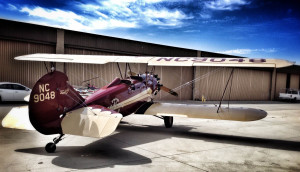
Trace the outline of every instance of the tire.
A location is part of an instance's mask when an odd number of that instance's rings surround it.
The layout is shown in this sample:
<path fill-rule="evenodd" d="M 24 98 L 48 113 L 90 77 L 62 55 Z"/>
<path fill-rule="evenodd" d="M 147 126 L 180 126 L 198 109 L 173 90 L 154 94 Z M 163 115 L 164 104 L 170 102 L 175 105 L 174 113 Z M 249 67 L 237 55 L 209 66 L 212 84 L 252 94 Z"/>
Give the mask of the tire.
<path fill-rule="evenodd" d="M 50 142 L 45 146 L 45 150 L 49 153 L 54 153 L 56 149 L 56 144 L 51 142 Z"/>
<path fill-rule="evenodd" d="M 173 117 L 168 116 L 164 116 L 163 119 L 164 119 L 164 123 L 166 128 L 171 128 L 173 124 Z"/>

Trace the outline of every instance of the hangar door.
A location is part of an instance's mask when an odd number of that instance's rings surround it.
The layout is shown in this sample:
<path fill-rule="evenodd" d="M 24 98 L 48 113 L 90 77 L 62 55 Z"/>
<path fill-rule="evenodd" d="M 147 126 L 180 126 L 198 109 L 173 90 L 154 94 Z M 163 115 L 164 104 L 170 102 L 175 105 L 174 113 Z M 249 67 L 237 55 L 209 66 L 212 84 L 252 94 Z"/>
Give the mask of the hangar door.
<path fill-rule="evenodd" d="M 270 100 L 271 78 L 271 72 L 269 71 L 256 70 L 239 68 L 235 68 L 234 70 L 232 83 L 230 80 L 224 99 L 224 100 L 228 100 L 230 95 L 230 100 Z M 232 68 L 210 67 L 195 67 L 195 82 L 193 91 L 194 99 L 202 99 L 202 95 L 206 100 L 220 100 L 222 95 L 228 79 L 230 75 Z M 229 93 L 231 89 L 231 94 Z"/>

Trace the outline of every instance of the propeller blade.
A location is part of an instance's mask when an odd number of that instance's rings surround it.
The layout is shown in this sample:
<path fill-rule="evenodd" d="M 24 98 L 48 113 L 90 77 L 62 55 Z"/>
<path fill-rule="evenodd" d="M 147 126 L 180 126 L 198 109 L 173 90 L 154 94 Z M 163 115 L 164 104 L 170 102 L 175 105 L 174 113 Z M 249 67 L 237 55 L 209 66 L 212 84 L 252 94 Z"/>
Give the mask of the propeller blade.
<path fill-rule="evenodd" d="M 164 86 L 159 87 L 162 89 L 160 90 L 162 90 L 169 93 L 170 94 L 174 96 L 178 97 L 178 93 L 177 93 L 171 89 L 168 88 Z"/>

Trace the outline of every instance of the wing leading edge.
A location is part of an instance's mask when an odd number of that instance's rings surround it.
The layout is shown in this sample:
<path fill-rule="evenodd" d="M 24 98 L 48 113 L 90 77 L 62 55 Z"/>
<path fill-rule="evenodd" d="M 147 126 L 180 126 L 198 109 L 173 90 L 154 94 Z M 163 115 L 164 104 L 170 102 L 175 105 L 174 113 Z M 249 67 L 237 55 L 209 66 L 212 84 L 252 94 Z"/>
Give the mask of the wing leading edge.
<path fill-rule="evenodd" d="M 208 66 L 231 67 L 267 67 L 278 68 L 290 66 L 294 64 L 294 63 L 285 60 L 275 59 L 260 59 L 238 58 L 230 58 L 218 57 L 214 58 L 208 57 L 155 57 L 133 56 L 119 56 L 97 55 L 80 55 L 58 54 L 31 54 L 27 55 L 15 57 L 16 60 L 37 61 L 55 62 L 70 63 L 76 63 L 99 64 L 103 64 L 116 62 L 123 63 L 144 63 L 150 66 Z"/>

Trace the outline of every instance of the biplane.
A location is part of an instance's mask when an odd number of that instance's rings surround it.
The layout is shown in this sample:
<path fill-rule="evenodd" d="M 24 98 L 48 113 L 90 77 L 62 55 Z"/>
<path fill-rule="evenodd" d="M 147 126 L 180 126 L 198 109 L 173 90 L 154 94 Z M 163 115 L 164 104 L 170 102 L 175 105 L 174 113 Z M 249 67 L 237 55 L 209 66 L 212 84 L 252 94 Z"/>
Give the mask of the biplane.
<path fill-rule="evenodd" d="M 233 69 L 238 67 L 263 67 L 278 68 L 292 65 L 293 64 L 285 60 L 265 59 L 232 58 L 185 57 L 156 57 L 122 56 L 85 55 L 50 54 L 32 54 L 15 57 L 16 60 L 51 62 L 52 66 L 50 71 L 39 79 L 34 86 L 29 99 L 28 112 L 29 120 L 34 129 L 41 133 L 46 135 L 55 134 L 60 134 L 45 146 L 45 150 L 50 153 L 55 152 L 57 144 L 65 134 L 102 138 L 112 134 L 116 129 L 123 117 L 133 114 L 152 115 L 161 118 L 164 122 L 166 128 L 171 128 L 173 124 L 173 117 L 177 116 L 180 117 L 213 119 L 243 121 L 250 121 L 259 120 L 267 116 L 266 112 L 259 109 L 247 108 L 225 107 L 221 106 L 224 94 L 221 99 L 219 106 L 203 104 L 186 104 L 158 102 L 154 101 L 153 97 L 160 91 L 164 91 L 174 96 L 178 95 L 175 91 L 163 85 L 159 82 L 159 78 L 154 71 L 141 73 L 134 73 L 130 68 L 130 63 L 143 63 L 149 66 L 208 66 L 229 67 Z M 82 63 L 97 64 L 116 63 L 120 72 L 121 78 L 117 77 L 109 84 L 101 88 L 93 94 L 84 99 L 68 82 L 68 78 L 65 73 L 56 70 L 53 64 L 58 62 L 63 63 Z M 23 114 L 11 112 L 2 120 L 3 127 L 27 129 L 31 127 L 27 124 L 24 124 L 26 120 Z M 119 65 L 119 63 L 126 63 L 126 70 L 123 78 Z M 232 71 L 226 86 L 232 76 L 233 70 Z M 22 111 L 26 114 L 26 109 Z"/>

